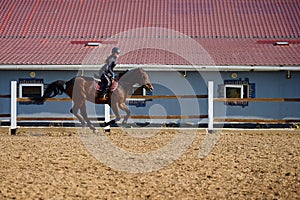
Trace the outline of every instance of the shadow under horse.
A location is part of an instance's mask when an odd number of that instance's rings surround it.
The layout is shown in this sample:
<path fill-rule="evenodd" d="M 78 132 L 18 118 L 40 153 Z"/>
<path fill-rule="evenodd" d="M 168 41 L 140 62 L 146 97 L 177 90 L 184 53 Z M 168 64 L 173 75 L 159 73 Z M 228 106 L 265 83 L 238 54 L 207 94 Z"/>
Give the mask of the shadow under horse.
<path fill-rule="evenodd" d="M 109 122 L 105 123 L 105 126 L 114 124 L 121 119 L 120 109 L 126 112 L 122 125 L 126 124 L 128 119 L 130 116 L 130 111 L 125 103 L 127 98 L 131 95 L 133 89 L 133 85 L 138 84 L 145 88 L 146 90 L 150 91 L 154 90 L 147 73 L 141 68 L 134 68 L 136 69 L 129 70 L 120 77 L 118 81 L 118 85 L 114 91 L 110 91 L 107 98 L 98 98 L 98 92 L 95 88 L 95 84 L 94 79 L 90 77 L 78 76 L 73 78 L 68 81 L 60 80 L 53 82 L 49 84 L 45 91 L 43 96 L 36 98 L 32 98 L 33 101 L 38 102 L 43 102 L 50 98 L 66 93 L 73 101 L 73 106 L 70 111 L 70 112 L 74 114 L 81 123 L 83 127 L 87 125 L 91 129 L 96 133 L 96 129 L 89 119 L 87 114 L 86 107 L 86 101 L 92 102 L 96 104 L 108 104 L 112 109 L 116 117 L 115 119 Z"/>

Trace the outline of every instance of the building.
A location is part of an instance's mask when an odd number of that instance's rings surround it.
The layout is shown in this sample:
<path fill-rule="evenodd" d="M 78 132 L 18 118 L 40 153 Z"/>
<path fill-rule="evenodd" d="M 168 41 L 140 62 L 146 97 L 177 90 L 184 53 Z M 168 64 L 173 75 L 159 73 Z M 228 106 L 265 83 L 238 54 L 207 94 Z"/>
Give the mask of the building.
<path fill-rule="evenodd" d="M 60 79 L 66 80 L 78 74 L 90 76 L 100 68 L 113 46 L 118 46 L 123 50 L 116 70 L 120 72 L 137 67 L 142 67 L 147 70 L 155 87 L 154 95 L 190 95 L 207 94 L 207 80 L 215 81 L 215 97 L 268 98 L 300 98 L 300 32 L 299 17 L 300 5 L 298 1 L 292 0 L 281 1 L 275 0 L 240 1 L 196 0 L 177 1 L 173 0 L 158 1 L 134 0 L 119 1 L 75 0 L 70 1 L 58 0 L 46 0 L 14 1 L 2 0 L 0 11 L 0 74 L 0 95 L 10 94 L 10 81 L 15 80 L 19 81 L 19 87 L 30 93 L 43 90 L 50 82 Z M 276 121 L 293 123 L 300 121 L 300 102 L 243 102 L 235 101 L 233 102 L 216 102 L 215 116 L 219 118 L 238 119 L 242 121 L 255 123 L 259 121 L 267 123 Z M 207 99 L 154 99 L 150 101 L 140 102 L 132 101 L 136 106 L 131 106 L 132 115 L 177 116 L 207 115 Z M 72 102 L 49 102 L 42 105 L 19 104 L 18 116 L 53 116 L 70 117 L 69 108 Z M 187 117 L 189 119 L 147 119 L 156 123 L 174 122 L 179 123 L 207 123 L 207 119 Z M 9 98 L 3 98 L 0 107 L 0 113 L 9 113 Z M 103 107 L 90 105 L 90 115 L 103 115 Z M 25 95 L 20 89 L 19 95 Z M 4 121 L 6 115 L 1 115 Z M 137 119 L 132 121 L 146 121 Z"/>

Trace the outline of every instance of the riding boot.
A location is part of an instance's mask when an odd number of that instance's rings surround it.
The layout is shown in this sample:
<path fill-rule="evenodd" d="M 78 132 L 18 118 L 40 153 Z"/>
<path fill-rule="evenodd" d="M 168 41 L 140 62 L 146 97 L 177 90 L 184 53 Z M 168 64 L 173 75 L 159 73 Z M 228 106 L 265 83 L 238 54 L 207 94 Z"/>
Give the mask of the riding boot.
<path fill-rule="evenodd" d="M 102 89 L 101 91 L 97 91 L 97 98 L 102 98 L 103 94 L 103 93 Z"/>
<path fill-rule="evenodd" d="M 107 94 L 108 96 L 109 88 L 106 88 L 103 93 L 103 98 L 106 98 Z"/>

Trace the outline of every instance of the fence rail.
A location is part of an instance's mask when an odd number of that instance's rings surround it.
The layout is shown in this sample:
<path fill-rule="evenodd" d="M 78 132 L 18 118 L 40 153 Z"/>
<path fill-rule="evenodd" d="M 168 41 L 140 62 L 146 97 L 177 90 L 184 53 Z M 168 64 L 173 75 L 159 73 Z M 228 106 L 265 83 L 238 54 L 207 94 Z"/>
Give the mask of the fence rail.
<path fill-rule="evenodd" d="M 70 101 L 73 99 L 69 98 L 48 98 L 47 101 L 52 102 L 65 102 Z M 23 98 L 17 98 L 17 101 L 20 102 L 31 102 L 33 101 L 29 98 L 25 98 L 27 97 Z"/>
<path fill-rule="evenodd" d="M 138 95 L 134 95 L 129 98 L 142 99 L 173 99 L 190 98 L 208 98 L 208 95 L 158 95 L 146 96 Z"/>
<path fill-rule="evenodd" d="M 9 94 L 5 95 L 0 95 L 0 98 L 11 98 L 11 95 Z"/>
<path fill-rule="evenodd" d="M 214 98 L 214 101 L 217 102 L 300 102 L 300 98 Z"/>
<path fill-rule="evenodd" d="M 300 102 L 300 98 L 214 98 L 214 85 L 213 81 L 209 81 L 208 84 L 208 129 L 209 131 L 213 131 L 214 127 L 214 122 L 224 122 L 251 123 L 283 123 L 300 122 L 300 120 L 298 119 L 258 119 L 236 118 L 214 118 L 214 102 L 267 102 Z"/>
<path fill-rule="evenodd" d="M 136 99 L 172 99 L 195 98 L 206 98 L 209 96 L 207 95 L 160 95 L 146 96 L 138 95 L 134 95 L 129 98 Z M 46 100 L 49 101 L 70 101 L 73 99 L 69 98 L 50 98 Z M 17 98 L 17 101 L 20 102 L 29 102 L 32 101 L 28 98 Z"/>
<path fill-rule="evenodd" d="M 229 122 L 246 123 L 268 123 L 272 124 L 276 123 L 277 124 L 296 123 L 300 122 L 300 119 L 257 119 L 237 118 L 214 118 L 214 122 Z"/>

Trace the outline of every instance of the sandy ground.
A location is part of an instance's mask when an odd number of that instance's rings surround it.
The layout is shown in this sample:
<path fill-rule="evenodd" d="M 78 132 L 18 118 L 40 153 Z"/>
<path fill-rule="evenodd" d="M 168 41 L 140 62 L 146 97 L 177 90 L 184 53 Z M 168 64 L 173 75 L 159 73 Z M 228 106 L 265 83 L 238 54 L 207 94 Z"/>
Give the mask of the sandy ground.
<path fill-rule="evenodd" d="M 135 173 L 115 169 L 100 161 L 88 151 L 82 140 L 81 136 L 76 129 L 68 128 L 20 128 L 16 136 L 8 136 L 8 128 L 2 127 L 0 131 L 0 199 L 205 199 L 300 199 L 300 130 L 227 130 L 220 132 L 213 148 L 206 150 L 205 142 L 207 135 L 205 130 L 192 130 L 195 135 L 193 141 L 177 160 L 157 171 Z M 138 137 L 132 133 L 128 134 L 124 129 L 113 129 L 107 137 L 114 145 L 125 151 L 139 153 L 146 153 L 161 149 L 174 139 L 179 132 L 175 129 L 143 129 L 135 131 Z M 166 155 L 161 155 L 163 160 Z M 186 130 L 180 130 L 182 134 Z M 88 132 L 83 134 L 93 134 Z"/>

